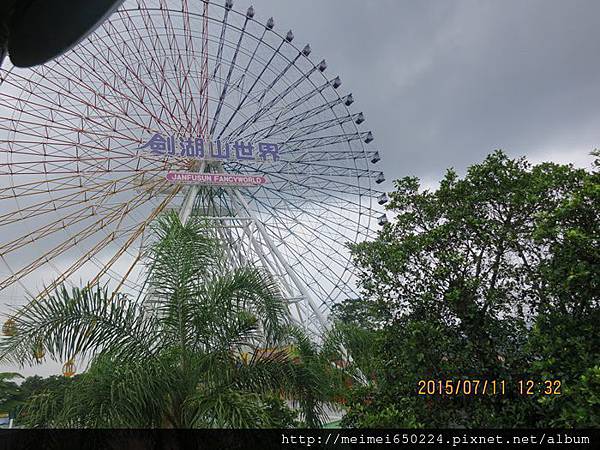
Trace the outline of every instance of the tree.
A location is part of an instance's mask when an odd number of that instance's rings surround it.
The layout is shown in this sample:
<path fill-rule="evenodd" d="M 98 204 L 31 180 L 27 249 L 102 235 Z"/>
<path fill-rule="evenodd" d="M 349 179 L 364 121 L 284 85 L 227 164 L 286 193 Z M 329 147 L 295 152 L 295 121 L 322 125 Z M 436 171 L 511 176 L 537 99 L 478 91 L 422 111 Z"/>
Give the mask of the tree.
<path fill-rule="evenodd" d="M 319 426 L 322 416 L 322 402 L 327 400 L 328 378 L 316 347 L 298 327 L 292 324 L 278 286 L 274 279 L 264 271 L 250 267 L 231 269 L 225 263 L 218 242 L 201 223 L 193 222 L 183 225 L 174 213 L 161 218 L 155 226 L 156 241 L 147 254 L 150 297 L 143 301 L 109 293 L 107 289 L 96 286 L 68 290 L 64 287 L 48 298 L 22 309 L 15 317 L 17 332 L 0 343 L 1 357 L 20 363 L 34 363 L 33 344 L 41 345 L 50 357 L 64 361 L 76 357 L 92 357 L 89 367 L 76 383 L 60 393 L 46 392 L 35 396 L 25 409 L 23 417 L 27 425 L 59 427 L 264 427 L 293 425 L 295 415 L 282 399 L 299 404 L 302 423 L 308 426 Z"/>
<path fill-rule="evenodd" d="M 600 210 L 598 173 L 550 163 L 533 166 L 524 159 L 511 159 L 498 150 L 480 164 L 471 166 L 463 179 L 450 169 L 436 191 L 421 190 L 418 179 L 409 177 L 397 181 L 388 207 L 395 215 L 393 222 L 385 226 L 376 240 L 351 246 L 355 264 L 362 270 L 360 281 L 372 320 L 380 325 L 377 332 L 379 368 L 378 382 L 355 398 L 345 423 L 355 427 L 371 424 L 376 416 L 390 426 L 517 426 L 599 424 L 581 393 L 585 389 L 598 393 L 599 333 L 592 324 L 598 321 L 599 222 Z M 419 380 L 449 380 L 505 380 L 506 393 L 494 395 L 417 395 Z M 518 394 L 518 380 L 561 380 L 567 389 L 562 398 L 540 394 L 539 389 L 531 397 Z M 567 413 L 569 400 L 579 399 L 577 412 Z"/>
<path fill-rule="evenodd" d="M 545 282 L 548 300 L 540 309 L 529 339 L 529 351 L 539 356 L 533 364 L 534 371 L 542 378 L 558 375 L 565 383 L 563 394 L 540 399 L 544 413 L 538 423 L 547 426 L 578 427 L 592 427 L 600 425 L 600 341 L 597 325 L 600 320 L 600 310 L 597 303 L 600 298 L 600 176 L 600 158 L 595 161 L 596 170 L 584 178 L 581 187 L 565 198 L 555 210 L 540 217 L 534 235 L 536 242 L 549 248 L 550 256 L 539 265 L 540 276 Z M 600 154 L 595 150 L 594 154 L 597 158 Z"/>
<path fill-rule="evenodd" d="M 14 417 L 16 412 L 17 412 L 22 404 L 24 397 L 23 391 L 17 383 L 11 380 L 24 377 L 20 374 L 15 372 L 4 372 L 0 374 L 0 413 L 8 413 L 10 417 Z"/>
<path fill-rule="evenodd" d="M 52 376 L 45 378 L 38 376 L 32 376 L 25 378 L 17 373 L 10 372 L 6 373 L 0 373 L 0 412 L 4 413 L 8 413 L 10 417 L 15 418 L 21 413 L 23 407 L 32 397 L 45 391 L 52 391 L 56 393 L 64 389 L 65 386 L 74 381 L 78 377 L 72 378 L 68 378 L 61 376 Z M 18 378 L 23 380 L 20 385 L 11 380 L 17 379 Z"/>

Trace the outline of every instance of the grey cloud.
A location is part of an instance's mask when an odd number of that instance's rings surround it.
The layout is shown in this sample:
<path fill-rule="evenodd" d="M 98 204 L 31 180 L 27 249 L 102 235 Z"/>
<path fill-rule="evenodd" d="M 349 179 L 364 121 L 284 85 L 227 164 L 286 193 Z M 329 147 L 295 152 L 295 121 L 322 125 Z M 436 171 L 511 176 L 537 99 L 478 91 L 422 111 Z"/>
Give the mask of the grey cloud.
<path fill-rule="evenodd" d="M 301 2 L 260 0 L 255 5 L 258 17 L 274 15 L 279 29 L 293 28 L 298 41 L 310 42 L 316 55 L 326 57 L 331 71 L 341 75 L 345 89 L 354 93 L 357 109 L 362 109 L 382 151 L 388 180 L 414 174 L 430 181 L 439 178 L 447 167 L 453 166 L 462 171 L 496 148 L 501 148 L 514 156 L 525 155 L 536 161 L 551 160 L 587 165 L 592 161 L 588 153 L 600 144 L 600 84 L 598 77 L 600 66 L 600 42 L 597 38 L 597 19 L 600 15 L 600 3 L 592 1 L 446 1 L 306 0 Z"/>

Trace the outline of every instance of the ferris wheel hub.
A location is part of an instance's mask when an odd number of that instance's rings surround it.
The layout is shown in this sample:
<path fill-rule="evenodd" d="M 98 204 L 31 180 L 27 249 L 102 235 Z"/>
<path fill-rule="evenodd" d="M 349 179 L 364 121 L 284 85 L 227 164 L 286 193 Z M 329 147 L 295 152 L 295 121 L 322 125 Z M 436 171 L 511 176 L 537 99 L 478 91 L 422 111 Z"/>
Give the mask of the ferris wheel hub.
<path fill-rule="evenodd" d="M 296 47 L 293 31 L 278 31 L 272 18 L 262 23 L 254 19 L 254 7 L 236 11 L 231 0 L 194 2 L 162 1 L 159 9 L 131 0 L 124 3 L 96 32 L 51 63 L 27 69 L 0 70 L 0 114 L 8 119 L 0 122 L 4 145 L 0 149 L 0 175 L 7 183 L 0 187 L 0 255 L 0 291 L 40 298 L 62 283 L 84 279 L 109 283 L 116 292 L 138 292 L 145 284 L 143 260 L 152 222 L 166 210 L 178 211 L 181 221 L 203 221 L 222 243 L 230 267 L 249 265 L 265 268 L 277 280 L 297 321 L 315 329 L 322 327 L 331 304 L 356 296 L 355 277 L 346 244 L 371 238 L 375 224 L 384 222 L 379 206 L 386 203 L 378 187 L 386 178 L 373 165 L 380 161 L 379 152 L 368 145 L 374 140 L 373 134 L 362 129 L 366 115 L 350 111 L 354 95 L 342 93 L 342 78 L 326 76 L 327 61 L 311 61 L 312 46 Z M 119 1 L 72 2 L 106 6 L 105 13 Z M 51 2 L 33 0 L 22 3 L 46 9 Z M 60 33 L 67 35 L 85 22 L 81 20 Z M 66 40 L 52 52 L 68 49 Z M 23 43 L 21 54 L 30 58 Z M 49 40 L 46 49 L 59 42 Z M 24 12 L 19 20 L 29 20 Z"/>

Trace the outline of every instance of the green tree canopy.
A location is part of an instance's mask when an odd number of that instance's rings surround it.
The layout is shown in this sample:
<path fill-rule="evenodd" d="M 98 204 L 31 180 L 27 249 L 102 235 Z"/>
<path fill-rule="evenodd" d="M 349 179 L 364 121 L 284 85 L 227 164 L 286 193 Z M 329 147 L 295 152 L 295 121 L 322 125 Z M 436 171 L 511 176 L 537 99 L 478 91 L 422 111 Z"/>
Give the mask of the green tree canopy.
<path fill-rule="evenodd" d="M 592 413 L 598 405 L 598 367 L 600 351 L 599 315 L 600 225 L 600 184 L 598 172 L 550 163 L 531 165 L 524 159 L 511 159 L 498 150 L 481 163 L 471 166 L 463 178 L 449 169 L 437 190 L 422 190 L 418 179 L 409 177 L 397 180 L 388 207 L 394 218 L 374 241 L 351 246 L 354 259 L 361 272 L 360 283 L 364 291 L 363 311 L 370 311 L 371 330 L 378 330 L 371 339 L 379 361 L 379 378 L 366 392 L 359 390 L 345 424 L 362 426 L 382 423 L 392 426 L 442 426 L 463 425 L 476 426 L 599 425 L 598 416 Z M 463 379 L 506 380 L 506 394 L 493 396 L 417 396 L 418 380 Z M 518 380 L 561 380 L 563 387 L 561 396 L 518 395 Z M 354 326 L 366 330 L 364 316 L 361 323 L 353 321 Z"/>

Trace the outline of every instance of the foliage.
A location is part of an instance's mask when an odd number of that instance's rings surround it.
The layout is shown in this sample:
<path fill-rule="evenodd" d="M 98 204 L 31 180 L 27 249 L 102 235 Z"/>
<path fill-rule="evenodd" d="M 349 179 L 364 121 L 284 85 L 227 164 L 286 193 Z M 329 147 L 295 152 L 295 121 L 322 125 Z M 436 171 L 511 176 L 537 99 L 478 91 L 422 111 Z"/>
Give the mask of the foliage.
<path fill-rule="evenodd" d="M 14 417 L 15 413 L 20 407 L 24 397 L 24 393 L 18 384 L 13 380 L 19 378 L 23 378 L 23 376 L 18 373 L 12 372 L 0 373 L 0 413 L 7 413 Z"/>
<path fill-rule="evenodd" d="M 148 295 L 144 300 L 114 295 L 97 286 L 72 289 L 71 293 L 64 287 L 42 302 L 32 303 L 15 316 L 17 333 L 2 340 L 0 348 L 3 359 L 23 363 L 33 363 L 33 343 L 41 344 L 48 356 L 64 361 L 74 357 L 91 356 L 89 368 L 77 382 L 59 393 L 48 391 L 32 398 L 22 414 L 25 425 L 51 427 L 260 427 L 291 426 L 297 423 L 296 413 L 289 408 L 287 401 L 295 403 L 300 414 L 299 421 L 306 426 L 319 426 L 323 416 L 322 406 L 331 389 L 324 362 L 316 347 L 298 327 L 292 324 L 277 283 L 264 271 L 250 267 L 232 269 L 225 264 L 220 246 L 202 223 L 193 222 L 183 225 L 174 213 L 160 219 L 155 227 L 156 240 L 146 255 L 149 273 Z"/>
<path fill-rule="evenodd" d="M 32 376 L 25 378 L 19 374 L 10 372 L 0 374 L 0 412 L 9 413 L 10 417 L 16 418 L 21 412 L 24 405 L 36 395 L 49 391 L 56 392 L 63 391 L 67 385 L 76 381 L 78 377 L 70 378 L 55 375 L 44 378 L 37 376 Z M 18 378 L 23 380 L 20 384 L 10 381 Z"/>
<path fill-rule="evenodd" d="M 595 408 L 598 400 L 597 367 L 600 354 L 599 316 L 600 250 L 600 174 L 550 162 L 533 166 L 524 159 L 511 159 L 498 150 L 481 163 L 470 167 L 463 179 L 450 169 L 436 191 L 422 190 L 417 178 L 398 179 L 388 207 L 395 215 L 393 222 L 385 226 L 376 241 L 359 243 L 351 248 L 356 265 L 361 269 L 362 302 L 353 301 L 339 308 L 346 314 L 338 318 L 337 329 L 348 336 L 362 336 L 373 346 L 368 368 L 377 370 L 366 398 L 357 388 L 344 423 L 349 426 L 462 426 L 485 427 L 518 426 L 600 426 Z M 418 380 L 506 380 L 505 395 L 417 395 Z M 543 395 L 538 388 L 532 397 L 518 394 L 518 380 L 562 380 L 562 396 Z M 355 365 L 366 367 L 359 350 Z M 360 321 L 348 311 L 362 311 Z"/>

